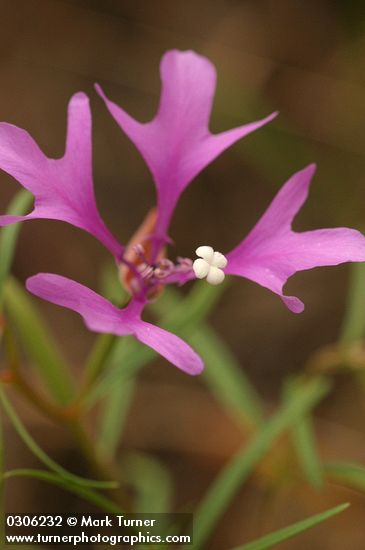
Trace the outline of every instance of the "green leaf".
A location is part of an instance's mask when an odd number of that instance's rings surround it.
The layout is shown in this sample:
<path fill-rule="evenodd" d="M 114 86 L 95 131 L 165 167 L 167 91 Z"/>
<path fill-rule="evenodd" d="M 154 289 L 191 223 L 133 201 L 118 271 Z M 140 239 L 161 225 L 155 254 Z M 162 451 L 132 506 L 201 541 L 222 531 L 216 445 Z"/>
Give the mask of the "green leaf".
<path fill-rule="evenodd" d="M 97 506 L 101 509 L 106 511 L 106 512 L 119 514 L 125 512 L 119 506 L 109 499 L 97 492 L 89 488 L 74 484 L 67 481 L 62 477 L 56 474 L 44 470 L 28 469 L 17 469 L 8 471 L 4 475 L 4 479 L 8 479 L 20 477 L 28 477 L 43 481 L 60 487 L 71 493 L 72 493 Z"/>
<path fill-rule="evenodd" d="M 116 347 L 112 354 L 111 361 L 118 366 L 112 375 L 107 377 L 99 387 L 99 396 L 103 393 L 107 394 L 108 398 L 105 403 L 104 415 L 100 432 L 101 444 L 105 452 L 113 452 L 123 427 L 123 419 L 127 412 L 131 396 L 129 391 L 132 387 L 133 374 L 156 357 L 156 353 L 152 350 L 143 346 L 131 339 L 123 339 L 122 343 Z M 159 302 L 159 306 L 154 305 L 154 310 L 159 312 L 163 319 L 162 324 L 170 329 L 187 325 L 192 331 L 192 324 L 202 319 L 209 311 L 217 299 L 219 294 L 208 285 L 204 285 L 197 290 L 193 290 L 185 300 L 180 300 L 177 293 L 167 289 Z M 91 391 L 91 397 L 95 397 L 95 393 Z M 90 402 L 90 393 L 87 400 Z"/>
<path fill-rule="evenodd" d="M 344 344 L 350 344 L 363 339 L 365 336 L 365 263 L 354 263 L 350 265 L 351 274 L 346 312 L 339 339 L 340 342 Z"/>
<path fill-rule="evenodd" d="M 215 395 L 232 414 L 236 418 L 244 419 L 251 424 L 258 424 L 262 416 L 262 409 L 259 397 L 238 363 L 215 331 L 202 321 L 213 308 L 221 294 L 222 290 L 203 283 L 197 283 L 187 297 L 182 297 L 178 291 L 167 287 L 162 296 L 151 307 L 153 313 L 159 317 L 159 325 L 178 334 L 189 342 L 203 358 L 206 362 L 206 368 L 203 376 Z M 96 401 L 110 392 L 115 385 L 119 386 L 135 375 L 137 371 L 156 357 L 156 352 L 142 345 L 131 337 L 127 337 L 117 343 L 112 355 L 105 373 L 89 391 L 85 401 L 87 407 L 92 406 Z"/>
<path fill-rule="evenodd" d="M 346 486 L 365 491 L 365 468 L 364 466 L 352 463 L 340 462 L 335 462 L 331 463 L 326 463 L 324 466 L 324 470 L 327 476 L 335 480 Z"/>
<path fill-rule="evenodd" d="M 214 305 L 222 290 L 218 291 L 218 287 L 207 285 L 202 286 L 198 285 L 198 289 L 194 289 L 187 297 L 181 299 L 178 291 L 166 287 L 163 294 L 151 307 L 154 313 L 161 317 L 161 325 L 168 330 L 175 332 L 185 326 L 192 331 L 198 321 L 206 315 Z M 118 340 L 113 351 L 101 368 L 98 362 L 98 374 L 104 369 L 106 372 L 103 377 L 97 380 L 94 387 L 89 390 L 85 400 L 86 407 L 92 406 L 95 401 L 108 394 L 115 384 L 121 384 L 135 375 L 137 371 L 154 359 L 158 355 L 152 349 L 142 345 L 132 337 L 125 337 Z"/>
<path fill-rule="evenodd" d="M 307 416 L 293 428 L 292 433 L 293 440 L 297 456 L 303 471 L 308 481 L 317 491 L 323 487 L 323 469 L 316 450 L 316 445 L 313 424 L 311 417 Z"/>
<path fill-rule="evenodd" d="M 5 227 L 1 230 L 0 241 L 0 310 L 3 310 L 3 302 L 4 286 L 10 271 L 14 255 L 18 237 L 21 227 L 21 223 L 16 223 Z M 22 190 L 16 194 L 16 195 L 10 204 L 7 214 L 9 215 L 20 216 L 26 213 L 34 197 L 27 190 Z"/>
<path fill-rule="evenodd" d="M 216 332 L 206 324 L 201 324 L 196 331 L 184 334 L 186 341 L 200 354 L 204 361 L 206 366 L 203 372 L 202 377 L 205 381 L 216 398 L 222 403 L 226 410 L 231 412 L 234 418 L 241 418 L 246 424 L 254 426 L 260 424 L 262 420 L 262 407 L 256 391 L 249 382 L 240 365 L 232 353 Z"/>
<path fill-rule="evenodd" d="M 84 376 L 87 384 L 88 385 L 92 384 L 98 377 L 106 365 L 110 355 L 116 343 L 118 337 L 113 334 L 102 334 L 97 337 L 86 363 Z"/>
<path fill-rule="evenodd" d="M 31 436 L 17 415 L 10 402 L 7 398 L 3 389 L 0 384 L 0 400 L 3 407 L 14 428 L 24 443 L 33 454 L 45 465 L 52 471 L 56 473 L 67 482 L 75 484 L 83 487 L 106 488 L 116 488 L 118 483 L 111 481 L 99 481 L 83 478 L 68 471 L 58 464 L 41 449 Z"/>
<path fill-rule="evenodd" d="M 231 550 L 264 550 L 270 548 L 303 532 L 332 517 L 344 511 L 350 506 L 347 502 L 321 513 L 315 515 L 272 533 L 265 536 L 252 542 L 236 547 Z"/>
<path fill-rule="evenodd" d="M 162 318 L 162 324 L 165 328 L 175 331 L 190 344 L 202 357 L 205 362 L 206 366 L 202 376 L 214 394 L 228 410 L 232 412 L 235 418 L 240 417 L 250 424 L 259 424 L 262 418 L 262 408 L 259 396 L 249 381 L 237 360 L 214 329 L 204 322 L 205 317 L 215 305 L 222 291 L 201 282 L 195 286 L 188 298 L 181 298 L 177 292 L 167 288 L 164 294 L 165 300 L 156 302 L 152 307 Z M 171 312 L 175 312 L 172 319 Z"/>
<path fill-rule="evenodd" d="M 50 333 L 33 304 L 30 296 L 16 280 L 12 278 L 7 282 L 4 295 L 6 310 L 11 322 L 17 333 L 21 342 L 29 357 L 37 368 L 40 375 L 55 399 L 62 405 L 67 404 L 71 399 L 73 395 L 73 384 L 67 367 Z"/>
<path fill-rule="evenodd" d="M 194 549 L 201 548 L 207 539 L 239 489 L 252 472 L 256 466 L 268 451 L 273 442 L 286 430 L 302 419 L 324 396 L 329 391 L 329 384 L 323 379 L 319 379 L 301 386 L 291 395 L 291 399 L 286 401 L 280 410 L 264 424 L 247 445 L 236 454 L 232 458 L 213 482 L 207 493 L 199 505 L 195 513 Z"/>
<path fill-rule="evenodd" d="M 121 433 L 122 433 L 129 408 L 133 398 L 135 386 L 135 379 L 131 378 L 122 384 L 114 386 L 104 404 L 104 408 L 100 420 L 98 442 L 98 446 L 102 454 L 112 457 L 116 452 Z"/>
<path fill-rule="evenodd" d="M 201 281 L 197 281 L 188 295 L 182 296 L 179 291 L 171 287 L 166 287 L 162 296 L 151 305 L 152 312 L 159 317 L 165 327 L 175 332 L 188 327 L 191 329 L 196 326 L 204 320 L 216 305 L 223 292 L 228 287 L 228 282 L 218 286 L 213 286 Z"/>
<path fill-rule="evenodd" d="M 117 386 L 121 386 L 133 378 L 142 367 L 152 361 L 158 355 L 152 349 L 141 344 L 132 337 L 128 336 L 119 340 L 108 363 L 106 371 L 103 375 L 89 390 L 83 401 L 83 406 L 87 409 L 94 405 L 97 401 L 106 396 Z"/>
<path fill-rule="evenodd" d="M 292 428 L 291 434 L 297 457 L 307 481 L 317 490 L 321 489 L 323 485 L 323 468 L 317 453 L 313 422 L 311 416 L 307 415 Z M 292 379 L 286 382 L 284 390 L 284 399 L 290 399 L 300 383 L 300 378 Z"/>
<path fill-rule="evenodd" d="M 132 452 L 123 455 L 120 464 L 123 476 L 134 489 L 136 493 L 135 509 L 140 513 L 167 513 L 171 510 L 172 500 L 172 481 L 169 473 L 165 467 L 155 458 L 143 453 L 136 452 Z"/>
<path fill-rule="evenodd" d="M 111 354 L 119 339 L 115 335 L 109 334 L 103 334 L 98 336 L 86 362 L 85 373 L 84 377 L 87 385 L 91 385 L 103 370 L 108 362 Z M 122 287 L 118 279 L 118 272 L 114 262 L 106 264 L 102 272 L 101 281 L 101 294 L 120 307 L 127 301 L 128 296 Z"/>

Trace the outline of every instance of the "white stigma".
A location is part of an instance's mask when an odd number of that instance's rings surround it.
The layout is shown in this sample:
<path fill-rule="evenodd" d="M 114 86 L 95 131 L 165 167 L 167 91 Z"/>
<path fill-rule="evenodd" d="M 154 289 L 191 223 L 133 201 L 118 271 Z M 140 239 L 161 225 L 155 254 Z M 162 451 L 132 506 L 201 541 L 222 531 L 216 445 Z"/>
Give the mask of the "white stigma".
<path fill-rule="evenodd" d="M 207 282 L 213 285 L 217 285 L 223 282 L 225 275 L 223 270 L 227 265 L 227 260 L 225 256 L 219 252 L 215 251 L 211 246 L 201 246 L 196 249 L 196 254 L 200 257 L 193 262 L 193 269 L 196 277 L 200 279 L 206 278 Z"/>

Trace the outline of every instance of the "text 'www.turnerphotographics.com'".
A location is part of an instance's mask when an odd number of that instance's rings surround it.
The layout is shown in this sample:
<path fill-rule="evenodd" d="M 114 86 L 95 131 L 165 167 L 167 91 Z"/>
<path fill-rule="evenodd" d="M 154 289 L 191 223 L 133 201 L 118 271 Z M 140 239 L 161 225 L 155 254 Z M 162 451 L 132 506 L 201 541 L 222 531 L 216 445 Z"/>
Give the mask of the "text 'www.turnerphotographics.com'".
<path fill-rule="evenodd" d="M 193 514 L 155 514 L 60 514 L 45 515 L 21 514 L 6 514 L 6 522 L 5 543 L 9 545 L 30 544 L 55 544 L 75 546 L 89 544 L 100 544 L 113 546 L 120 545 L 151 545 L 155 544 L 178 545 L 189 545 L 193 543 Z"/>

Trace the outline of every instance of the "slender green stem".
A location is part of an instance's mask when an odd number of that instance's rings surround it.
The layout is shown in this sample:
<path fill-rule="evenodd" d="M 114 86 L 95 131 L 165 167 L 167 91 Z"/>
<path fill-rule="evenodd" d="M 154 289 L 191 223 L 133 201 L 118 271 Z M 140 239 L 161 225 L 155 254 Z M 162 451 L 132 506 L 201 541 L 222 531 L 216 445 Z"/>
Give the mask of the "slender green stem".
<path fill-rule="evenodd" d="M 118 339 L 118 337 L 112 334 L 104 334 L 98 337 L 86 363 L 84 382 L 86 389 L 98 378 L 110 356 Z"/>
<path fill-rule="evenodd" d="M 66 413 L 67 409 L 59 407 L 35 390 L 23 375 L 21 370 L 18 356 L 14 337 L 9 327 L 7 325 L 4 330 L 3 339 L 6 358 L 7 360 L 8 370 L 3 373 L 3 377 L 16 386 L 19 392 L 40 411 L 52 420 L 58 423 L 64 423 L 68 413 Z"/>
<path fill-rule="evenodd" d="M 56 474 L 45 470 L 25 469 L 16 469 L 5 472 L 3 477 L 6 480 L 19 477 L 26 477 L 33 478 L 53 484 L 79 496 L 85 500 L 91 502 L 107 512 L 112 513 L 122 513 L 125 511 L 114 502 L 93 489 L 76 485 L 68 482 Z"/>
<path fill-rule="evenodd" d="M 16 223 L 3 228 L 2 229 L 0 237 L 0 310 L 3 311 L 4 291 L 4 287 L 11 268 L 18 238 L 22 225 L 21 223 Z M 7 214 L 17 216 L 25 214 L 29 207 L 34 197 L 27 190 L 23 189 L 15 195 L 7 211 Z"/>
<path fill-rule="evenodd" d="M 86 479 L 67 471 L 67 470 L 58 464 L 41 449 L 28 432 L 13 408 L 2 387 L 0 385 L 0 398 L 3 408 L 11 422 L 14 428 L 23 441 L 35 456 L 51 470 L 55 472 L 62 477 L 67 480 L 82 486 L 99 487 L 103 488 L 116 486 L 116 482 L 102 482 Z"/>
<path fill-rule="evenodd" d="M 46 324 L 34 306 L 30 296 L 16 279 L 10 277 L 5 287 L 5 296 L 6 318 L 15 331 L 31 362 L 37 370 L 53 399 L 62 406 L 68 405 L 74 397 L 74 382 L 67 364 L 63 358 Z"/>
<path fill-rule="evenodd" d="M 0 387 L 0 399 L 4 409 L 18 434 L 35 456 L 50 469 L 69 482 L 80 486 L 101 488 L 107 490 L 112 489 L 111 498 L 124 509 L 131 508 L 131 502 L 128 494 L 120 487 L 118 481 L 97 481 L 86 479 L 71 473 L 58 464 L 43 451 L 33 439 L 27 431 L 18 417 L 6 396 L 4 390 Z M 116 468 L 108 462 L 104 461 L 102 457 L 96 455 L 96 446 L 90 438 L 88 434 L 81 424 L 77 421 L 72 420 L 64 424 L 73 437 L 94 475 L 103 480 L 107 479 L 116 480 L 117 476 Z"/>
<path fill-rule="evenodd" d="M 346 312 L 339 337 L 339 342 L 345 345 L 349 345 L 364 338 L 365 332 L 365 263 L 355 263 L 351 265 L 351 277 L 348 296 Z"/>
<path fill-rule="evenodd" d="M 99 479 L 118 479 L 118 475 L 116 467 L 111 463 L 98 454 L 97 447 L 78 418 L 70 408 L 61 408 L 54 405 L 36 391 L 34 389 L 23 376 L 20 367 L 14 340 L 9 329 L 6 329 L 4 337 L 6 354 L 10 376 L 10 380 L 30 403 L 48 417 L 57 423 L 62 425 L 72 436 L 78 447 L 87 461 L 92 472 Z M 11 407 L 4 394 L 2 394 L 3 405 L 8 414 L 12 418 L 15 428 L 27 439 L 28 443 L 38 457 L 50 467 L 55 467 L 55 463 L 49 461 L 47 456 L 36 446 L 27 435 L 22 428 L 20 421 L 13 412 Z M 113 495 L 123 507 L 130 506 L 130 499 L 119 487 L 117 491 L 113 491 Z M 114 489 L 117 485 L 118 484 L 114 484 Z"/>
<path fill-rule="evenodd" d="M 316 440 L 313 421 L 309 412 L 302 420 L 296 423 L 291 431 L 291 435 L 298 461 L 307 480 L 316 490 L 320 490 L 323 486 L 323 470 L 320 458 L 317 451 Z M 290 378 L 284 386 L 283 399 L 290 401 L 293 392 L 297 392 L 297 383 L 301 384 L 300 379 Z"/>
<path fill-rule="evenodd" d="M 81 450 L 94 474 L 100 479 L 109 479 L 118 480 L 120 477 L 119 471 L 113 462 L 100 455 L 98 452 L 97 446 L 80 423 L 76 422 L 71 422 L 69 425 L 69 430 Z M 112 489 L 109 496 L 121 507 L 126 510 L 130 510 L 132 507 L 132 500 L 127 491 L 118 483 L 118 487 Z"/>
<path fill-rule="evenodd" d="M 121 385 L 116 385 L 111 391 L 107 400 L 104 400 L 104 407 L 99 422 L 97 444 L 100 451 L 103 455 L 111 457 L 115 456 L 118 446 L 120 435 L 123 431 L 132 400 L 134 396 L 136 381 L 135 377 L 127 380 Z"/>
<path fill-rule="evenodd" d="M 327 520 L 340 513 L 346 510 L 350 505 L 349 503 L 345 503 L 310 517 L 284 528 L 238 547 L 231 550 L 265 550 L 273 547 L 280 543 L 285 541 L 313 527 L 322 522 Z"/>

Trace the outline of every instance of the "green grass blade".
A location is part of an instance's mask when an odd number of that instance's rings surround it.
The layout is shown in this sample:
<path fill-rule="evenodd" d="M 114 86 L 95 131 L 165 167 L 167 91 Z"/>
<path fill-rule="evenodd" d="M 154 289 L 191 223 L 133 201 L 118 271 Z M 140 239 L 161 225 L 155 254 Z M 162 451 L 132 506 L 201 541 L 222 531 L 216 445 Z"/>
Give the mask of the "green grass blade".
<path fill-rule="evenodd" d="M 33 478 L 42 481 L 55 485 L 71 493 L 72 493 L 97 506 L 101 509 L 109 513 L 114 513 L 119 514 L 125 511 L 112 501 L 99 493 L 89 488 L 67 482 L 65 479 L 56 474 L 44 470 L 28 469 L 16 469 L 8 471 L 4 475 L 4 479 L 8 480 L 12 478 L 23 477 Z"/>
<path fill-rule="evenodd" d="M 352 463 L 340 462 L 334 462 L 332 463 L 326 463 L 324 466 L 324 470 L 327 476 L 331 478 L 335 481 L 337 481 L 346 486 L 349 486 L 353 488 L 358 490 L 365 491 L 365 468 L 364 466 Z"/>
<path fill-rule="evenodd" d="M 344 344 L 350 344 L 363 339 L 365 335 L 365 263 L 354 263 L 350 265 L 351 274 L 346 312 L 339 339 L 340 342 Z"/>
<path fill-rule="evenodd" d="M 41 449 L 31 436 L 17 415 L 0 384 L 0 400 L 3 407 L 15 430 L 24 443 L 28 448 L 44 465 L 57 474 L 67 482 L 75 484 L 79 486 L 99 488 L 116 488 L 118 484 L 112 481 L 100 481 L 85 479 L 68 471 L 58 464 Z"/>
<path fill-rule="evenodd" d="M 345 503 L 315 515 L 272 533 L 265 536 L 252 542 L 236 547 L 231 550 L 263 550 L 271 548 L 282 542 L 283 542 L 317 525 L 322 522 L 346 510 L 351 505 Z"/>
<path fill-rule="evenodd" d="M 4 297 L 7 314 L 28 356 L 38 371 L 42 379 L 57 402 L 63 405 L 68 403 L 71 399 L 73 395 L 73 385 L 69 372 L 60 352 L 58 351 L 57 346 L 47 328 L 33 304 L 30 296 L 15 279 L 11 279 L 6 283 Z"/>
<path fill-rule="evenodd" d="M 266 422 L 248 444 L 233 457 L 216 478 L 195 513 L 194 549 L 202 548 L 218 521 L 243 483 L 253 471 L 256 466 L 268 451 L 273 442 L 286 430 L 290 428 L 306 414 L 322 399 L 329 389 L 329 385 L 324 379 L 317 380 L 297 388 L 296 392 L 292 394 L 291 399 L 285 402 L 281 409 L 270 419 Z"/>
<path fill-rule="evenodd" d="M 18 237 L 21 227 L 21 223 L 16 223 L 3 228 L 2 227 L 0 238 L 0 310 L 3 310 L 3 300 L 4 286 L 9 274 L 14 255 Z M 34 197 L 27 190 L 22 190 L 16 194 L 7 211 L 8 215 L 20 216 L 26 213 Z"/>

